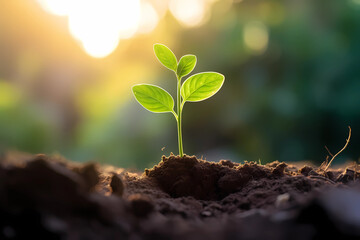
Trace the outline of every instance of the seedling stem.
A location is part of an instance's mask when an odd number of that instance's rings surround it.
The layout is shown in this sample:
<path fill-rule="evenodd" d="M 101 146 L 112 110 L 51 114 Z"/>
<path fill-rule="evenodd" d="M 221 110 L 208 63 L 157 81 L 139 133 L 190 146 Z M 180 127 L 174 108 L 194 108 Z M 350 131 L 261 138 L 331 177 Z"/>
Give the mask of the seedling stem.
<path fill-rule="evenodd" d="M 178 135 L 178 139 L 179 153 L 180 157 L 183 157 L 183 150 L 182 133 L 182 112 L 181 99 L 181 95 L 180 91 L 181 87 L 181 77 L 179 77 L 177 73 L 175 73 L 177 77 L 177 115 L 177 121 Z"/>

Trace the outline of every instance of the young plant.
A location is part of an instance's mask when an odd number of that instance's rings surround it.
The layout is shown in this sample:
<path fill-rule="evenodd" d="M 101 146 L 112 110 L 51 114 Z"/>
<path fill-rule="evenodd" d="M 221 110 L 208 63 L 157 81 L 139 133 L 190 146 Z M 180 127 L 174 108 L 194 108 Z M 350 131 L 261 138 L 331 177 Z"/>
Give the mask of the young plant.
<path fill-rule="evenodd" d="M 225 78 L 222 74 L 215 72 L 204 72 L 192 75 L 182 83 L 182 78 L 190 73 L 194 69 L 197 60 L 195 55 L 184 55 L 178 62 L 175 55 L 169 48 L 162 44 L 154 44 L 154 50 L 155 54 L 159 61 L 167 68 L 175 73 L 177 80 L 177 90 L 176 113 L 174 110 L 174 101 L 171 95 L 163 89 L 157 86 L 149 84 L 142 84 L 134 85 L 132 88 L 133 93 L 137 101 L 146 109 L 152 112 L 159 113 L 164 113 L 169 112 L 173 114 L 177 122 L 179 153 L 180 157 L 183 157 L 182 127 L 182 113 L 185 102 L 199 102 L 211 97 L 221 88 L 224 82 Z"/>

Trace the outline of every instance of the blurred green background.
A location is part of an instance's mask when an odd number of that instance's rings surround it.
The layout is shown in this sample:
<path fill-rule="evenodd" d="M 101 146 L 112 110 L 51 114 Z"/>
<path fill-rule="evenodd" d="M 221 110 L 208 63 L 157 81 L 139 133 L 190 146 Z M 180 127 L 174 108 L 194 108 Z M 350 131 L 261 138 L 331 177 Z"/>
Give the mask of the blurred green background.
<path fill-rule="evenodd" d="M 176 77 L 158 62 L 153 53 L 153 44 L 158 42 L 168 45 L 179 58 L 185 54 L 192 53 L 198 57 L 198 63 L 193 73 L 204 71 L 218 71 L 226 76 L 222 90 L 209 100 L 185 105 L 183 117 L 184 152 L 213 161 L 224 159 L 240 162 L 246 160 L 266 162 L 273 161 L 297 161 L 310 160 L 319 165 L 326 157 L 325 144 L 334 154 L 342 147 L 348 134 L 347 126 L 351 126 L 353 133 L 349 146 L 336 161 L 357 160 L 360 156 L 360 16 L 360 0 L 287 0 L 125 0 L 13 0 L 1 2 L 0 15 L 0 151 L 16 150 L 34 153 L 58 153 L 73 160 L 82 161 L 91 160 L 126 167 L 142 169 L 158 162 L 161 155 L 178 154 L 176 124 L 171 114 L 153 114 L 143 109 L 132 96 L 131 85 L 139 83 L 152 83 L 160 85 L 175 96 Z"/>

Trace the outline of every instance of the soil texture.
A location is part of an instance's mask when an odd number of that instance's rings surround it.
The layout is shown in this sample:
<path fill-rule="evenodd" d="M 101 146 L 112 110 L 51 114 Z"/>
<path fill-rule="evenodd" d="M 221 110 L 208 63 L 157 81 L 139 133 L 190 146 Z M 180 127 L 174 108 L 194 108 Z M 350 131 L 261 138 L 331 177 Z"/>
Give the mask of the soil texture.
<path fill-rule="evenodd" d="M 0 157 L 0 239 L 67 239 L 71 240 L 96 239 L 205 239 L 209 240 L 226 239 L 360 239 L 360 174 L 354 166 L 326 171 L 307 165 L 301 167 L 281 162 L 274 162 L 264 165 L 251 162 L 240 164 L 225 160 L 210 162 L 191 156 L 180 157 L 176 156 L 163 157 L 159 164 L 141 174 L 112 166 L 101 166 L 95 163 L 80 164 L 57 157 L 42 155 L 6 154 Z"/>

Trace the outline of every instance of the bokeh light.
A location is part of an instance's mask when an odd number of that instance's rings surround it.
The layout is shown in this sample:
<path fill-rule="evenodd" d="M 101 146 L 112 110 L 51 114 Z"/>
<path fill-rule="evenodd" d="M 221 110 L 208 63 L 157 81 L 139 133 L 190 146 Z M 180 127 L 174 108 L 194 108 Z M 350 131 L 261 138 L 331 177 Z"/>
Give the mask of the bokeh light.
<path fill-rule="evenodd" d="M 70 33 L 81 43 L 85 51 L 90 55 L 94 57 L 105 57 L 115 50 L 119 43 L 120 39 L 126 39 L 132 37 L 138 29 L 140 22 L 141 7 L 140 0 L 78 0 L 70 2 L 61 0 L 38 0 L 45 10 L 57 15 L 67 16 Z M 146 12 L 145 16 L 151 18 L 144 21 L 150 21 L 152 29 L 156 24 L 154 18 L 154 14 Z M 149 11 L 149 6 L 145 5 L 146 10 Z"/>
<path fill-rule="evenodd" d="M 71 34 L 81 42 L 84 48 L 91 56 L 98 57 L 103 57 L 108 55 L 116 49 L 120 39 L 128 38 L 134 35 L 138 27 L 140 19 L 140 4 L 139 0 L 108 0 L 104 1 L 100 0 L 92 0 L 88 1 L 82 0 L 71 6 L 73 6 L 69 12 L 69 26 Z"/>
<path fill-rule="evenodd" d="M 142 0 L 142 3 L 146 3 L 147 2 L 151 4 L 157 12 L 159 19 L 162 19 L 165 15 L 167 13 L 169 2 L 169 0 Z"/>
<path fill-rule="evenodd" d="M 71 7 L 71 4 L 75 2 L 76 1 L 66 0 L 37 0 L 44 9 L 45 10 L 50 13 L 55 15 L 62 16 L 67 16 Z"/>
<path fill-rule="evenodd" d="M 150 3 L 146 2 L 144 2 L 141 6 L 141 18 L 139 27 L 138 32 L 144 34 L 149 33 L 155 29 L 159 21 L 159 15 L 155 9 Z"/>
<path fill-rule="evenodd" d="M 168 9 L 177 20 L 185 27 L 196 27 L 205 23 L 208 18 L 210 6 L 219 0 L 76 0 L 72 1 L 68 0 L 37 0 L 40 5 L 48 12 L 55 15 L 67 17 L 69 30 L 73 37 L 79 41 L 85 51 L 91 56 L 98 58 L 106 57 L 116 49 L 121 39 L 127 39 L 139 34 L 147 34 L 153 31 L 158 24 L 159 20 L 164 17 Z"/>
<path fill-rule="evenodd" d="M 206 4 L 205 0 L 170 0 L 170 6 L 169 4 L 170 10 L 171 12 L 178 21 L 186 26 L 193 27 L 200 25 L 203 21 L 205 17 L 205 12 Z"/>
<path fill-rule="evenodd" d="M 244 27 L 244 41 L 246 46 L 251 50 L 257 53 L 262 53 L 266 48 L 268 44 L 269 35 L 266 27 L 263 23 L 259 22 L 248 22 Z"/>

